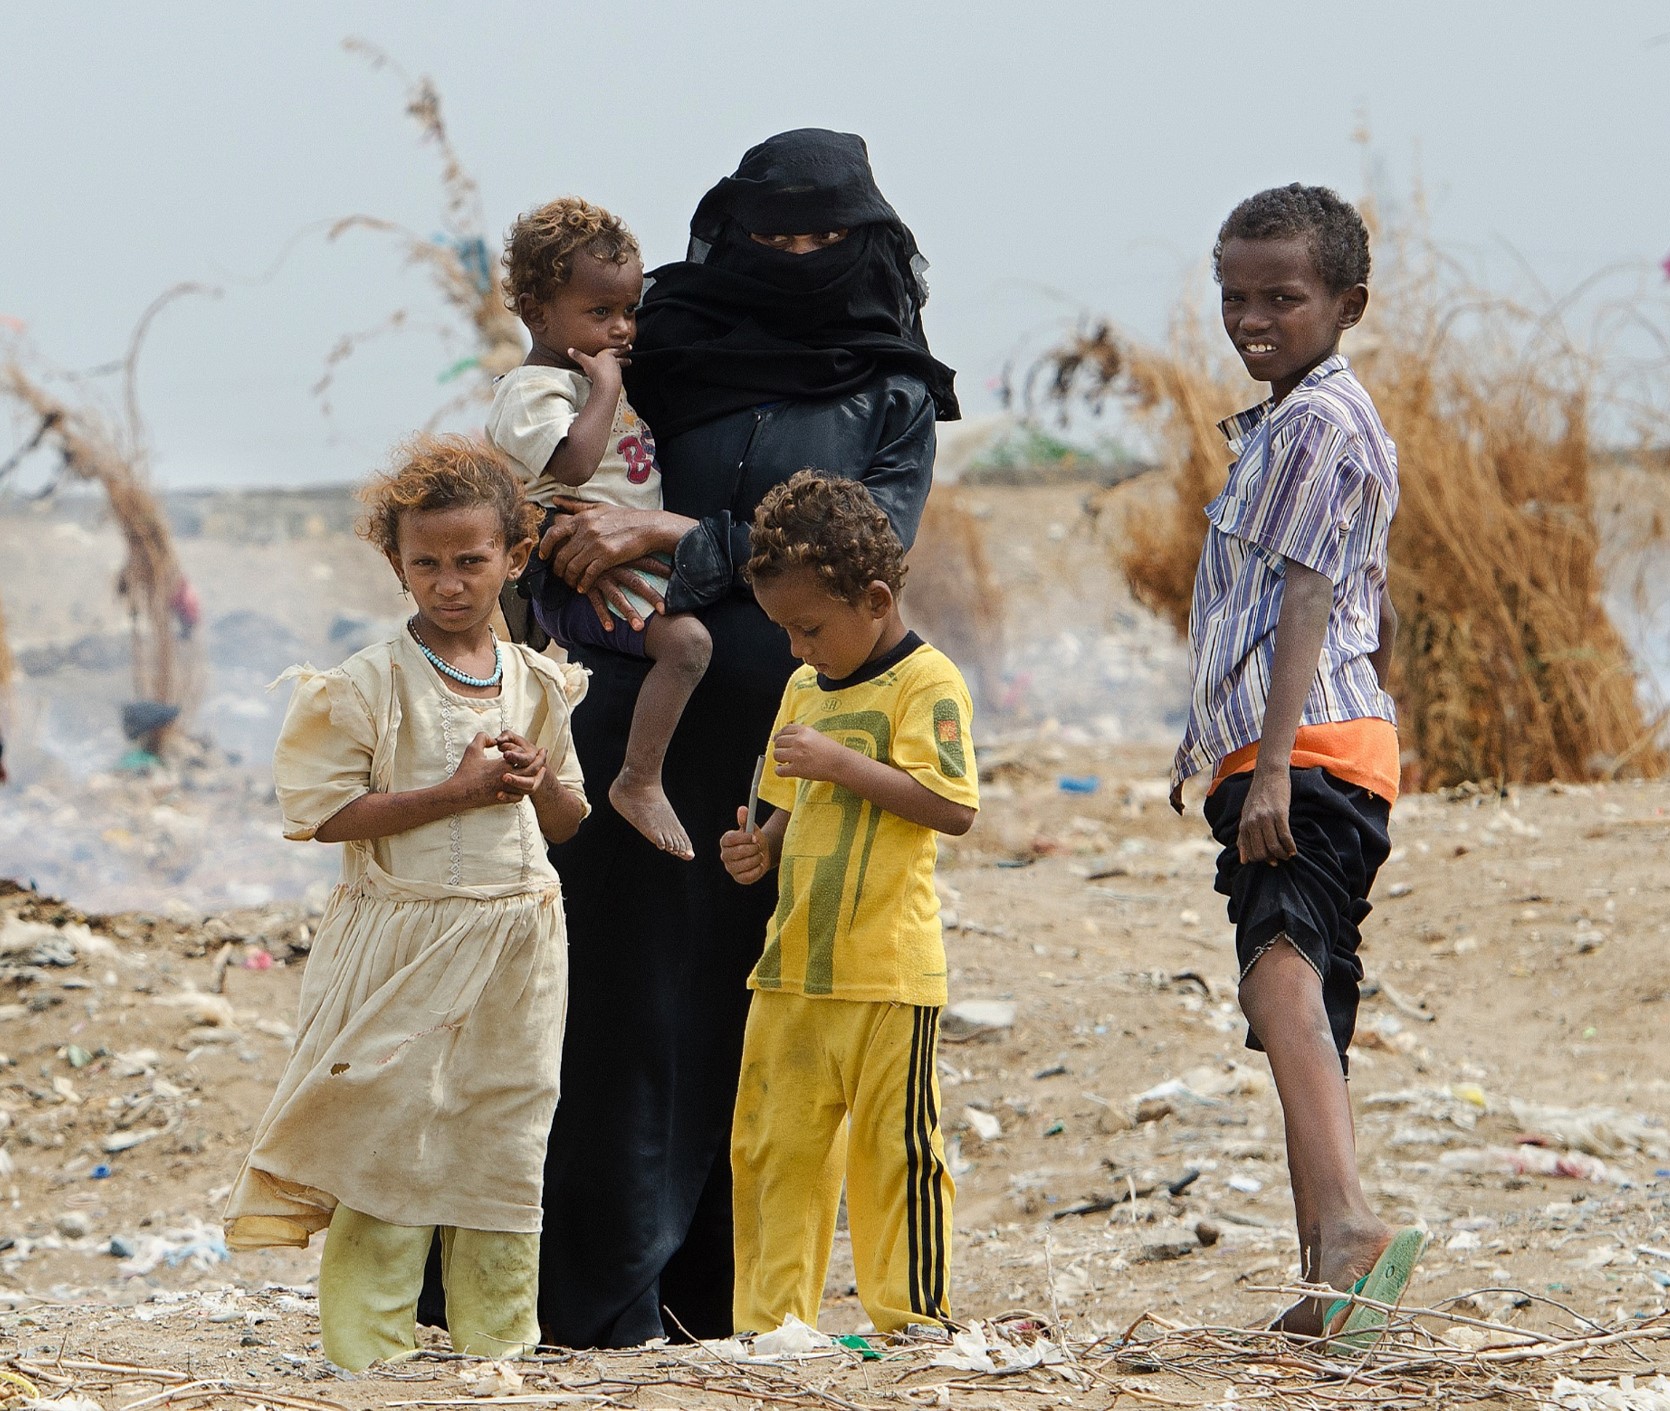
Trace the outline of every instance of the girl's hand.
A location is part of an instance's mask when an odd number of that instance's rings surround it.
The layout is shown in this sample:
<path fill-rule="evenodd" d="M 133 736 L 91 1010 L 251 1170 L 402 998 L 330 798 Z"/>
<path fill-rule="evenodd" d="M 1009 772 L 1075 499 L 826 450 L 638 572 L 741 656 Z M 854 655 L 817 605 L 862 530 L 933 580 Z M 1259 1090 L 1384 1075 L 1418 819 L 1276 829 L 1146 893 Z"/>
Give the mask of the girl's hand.
<path fill-rule="evenodd" d="M 739 806 L 737 813 L 738 829 L 725 832 L 720 839 L 721 860 L 730 876 L 741 885 L 750 885 L 764 877 L 771 869 L 770 848 L 762 831 L 748 827 L 747 808 Z"/>
<path fill-rule="evenodd" d="M 1290 830 L 1291 778 L 1286 768 L 1266 774 L 1256 768 L 1242 810 L 1238 838 L 1239 857 L 1243 864 L 1264 862 L 1273 866 L 1298 854 Z"/>
<path fill-rule="evenodd" d="M 535 793 L 542 785 L 546 777 L 547 753 L 543 748 L 537 748 L 515 732 L 505 731 L 493 742 L 499 749 L 508 768 L 501 775 L 502 786 L 496 801 L 503 803 L 516 802 Z"/>
<path fill-rule="evenodd" d="M 468 745 L 448 783 L 459 811 L 489 806 L 507 801 L 502 795 L 507 776 L 504 759 L 489 757 L 487 751 L 498 748 L 497 742 L 483 732 L 478 732 Z"/>
<path fill-rule="evenodd" d="M 851 752 L 841 743 L 811 727 L 799 724 L 791 724 L 782 728 L 773 739 L 773 753 L 778 777 L 803 778 L 826 782 L 839 782 L 838 777 Z"/>

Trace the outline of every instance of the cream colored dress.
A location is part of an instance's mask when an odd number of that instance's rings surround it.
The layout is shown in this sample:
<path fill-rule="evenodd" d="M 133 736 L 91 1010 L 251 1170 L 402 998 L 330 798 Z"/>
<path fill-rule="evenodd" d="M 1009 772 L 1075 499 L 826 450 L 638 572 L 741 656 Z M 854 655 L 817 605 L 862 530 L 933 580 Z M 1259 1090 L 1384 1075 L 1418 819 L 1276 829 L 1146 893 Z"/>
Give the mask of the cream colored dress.
<path fill-rule="evenodd" d="M 343 878 L 328 902 L 306 966 L 294 1051 L 227 1201 L 226 1235 L 229 1246 L 302 1245 L 327 1225 L 338 1203 L 389 1223 L 528 1233 L 540 1231 L 544 1154 L 557 1096 L 568 976 L 561 894 L 530 800 L 466 811 L 393 836 L 344 844 Z M 397 792 L 433 786 L 450 777 L 474 735 L 512 729 L 548 752 L 548 768 L 577 793 L 584 782 L 571 745 L 569 713 L 585 691 L 585 673 L 504 643 L 501 695 L 488 700 L 454 693 L 405 633 L 326 671 L 293 668 L 298 681 L 275 752 L 273 769 L 287 838 L 306 841 L 346 804 L 370 791 Z"/>

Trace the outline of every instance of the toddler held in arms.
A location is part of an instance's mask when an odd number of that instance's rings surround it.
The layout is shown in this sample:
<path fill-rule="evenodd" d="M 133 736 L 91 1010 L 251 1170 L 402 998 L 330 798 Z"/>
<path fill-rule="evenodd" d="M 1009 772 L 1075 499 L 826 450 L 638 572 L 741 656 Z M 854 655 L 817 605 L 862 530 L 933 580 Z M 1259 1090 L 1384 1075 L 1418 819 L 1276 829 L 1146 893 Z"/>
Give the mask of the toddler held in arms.
<path fill-rule="evenodd" d="M 533 345 L 523 365 L 497 380 L 487 436 L 514 462 L 528 498 L 546 510 L 547 525 L 558 511 L 585 512 L 585 504 L 661 510 L 661 478 L 651 432 L 624 398 L 621 369 L 629 358 L 643 286 L 643 266 L 636 240 L 616 216 L 577 198 L 561 198 L 520 217 L 512 227 L 505 250 L 506 302 L 528 328 Z M 661 773 L 668 743 L 711 656 L 711 637 L 697 616 L 662 611 L 669 566 L 664 557 L 635 565 L 638 592 L 613 586 L 574 593 L 553 566 L 535 557 L 526 585 L 537 622 L 564 648 L 587 643 L 650 659 L 652 665 L 637 696 L 624 762 L 608 793 L 613 809 L 655 845 L 686 860 L 693 856 L 690 840 L 663 790 Z"/>

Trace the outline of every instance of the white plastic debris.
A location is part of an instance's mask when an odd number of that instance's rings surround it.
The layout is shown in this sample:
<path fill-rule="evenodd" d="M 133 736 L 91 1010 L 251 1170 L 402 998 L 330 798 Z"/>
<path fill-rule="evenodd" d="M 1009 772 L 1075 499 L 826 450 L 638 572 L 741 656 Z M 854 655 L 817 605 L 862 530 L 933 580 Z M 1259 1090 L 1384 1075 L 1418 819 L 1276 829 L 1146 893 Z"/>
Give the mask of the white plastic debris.
<path fill-rule="evenodd" d="M 791 1314 L 779 1328 L 755 1337 L 752 1343 L 752 1352 L 757 1357 L 769 1357 L 798 1355 L 831 1347 L 834 1343 L 831 1337 L 818 1331 Z"/>
<path fill-rule="evenodd" d="M 489 1397 L 513 1395 L 522 1391 L 524 1379 L 511 1363 L 503 1360 L 495 1360 L 468 1367 L 461 1372 L 460 1377 L 468 1394 L 475 1397 Z"/>
<path fill-rule="evenodd" d="M 1550 1138 L 1557 1143 L 1595 1156 L 1614 1159 L 1639 1152 L 1661 1160 L 1670 1157 L 1670 1130 L 1633 1114 L 1607 1107 L 1571 1109 L 1513 1100 L 1509 1105 L 1515 1120 L 1524 1132 Z"/>
<path fill-rule="evenodd" d="M 941 1022 L 942 1033 L 949 1038 L 966 1038 L 976 1034 L 1000 1031 L 1014 1026 L 1018 1004 L 1009 1000 L 987 1000 L 973 999 L 961 1001 L 944 1009 Z"/>
<path fill-rule="evenodd" d="M 161 1004 L 182 1009 L 189 1020 L 196 1026 L 229 1027 L 235 1023 L 235 1014 L 232 1004 L 226 997 L 192 989 L 185 989 L 175 993 L 157 997 L 155 1002 Z"/>
<path fill-rule="evenodd" d="M 1540 1403 L 1540 1411 L 1670 1411 L 1670 1379 L 1658 1374 L 1650 1383 L 1625 1373 L 1616 1382 L 1581 1382 L 1565 1377 L 1557 1377 L 1548 1397 Z"/>
<path fill-rule="evenodd" d="M 1210 1104 L 1230 1096 L 1257 1095 L 1269 1088 L 1269 1078 L 1258 1069 L 1232 1061 L 1221 1065 L 1201 1065 L 1134 1096 L 1133 1101 L 1138 1103 L 1154 1100 L 1181 1100 Z"/>
<path fill-rule="evenodd" d="M 1597 1183 L 1627 1184 L 1630 1179 L 1627 1175 L 1584 1153 L 1526 1145 L 1514 1147 L 1489 1146 L 1446 1151 L 1439 1154 L 1439 1163 L 1447 1169 L 1460 1172 L 1547 1176 L 1582 1180 Z"/>
<path fill-rule="evenodd" d="M 194 1218 L 186 1226 L 170 1229 L 159 1235 L 139 1235 L 134 1240 L 135 1254 L 118 1265 L 119 1272 L 126 1276 L 144 1276 L 150 1274 L 160 1263 L 172 1268 L 186 1265 L 201 1272 L 208 1272 L 215 1264 L 231 1258 L 221 1230 Z"/>
<path fill-rule="evenodd" d="M 995 1115 L 970 1106 L 965 1106 L 962 1110 L 962 1118 L 982 1142 L 989 1142 L 1000 1138 L 1002 1134 L 1001 1122 Z"/>
<path fill-rule="evenodd" d="M 936 1350 L 931 1360 L 933 1364 L 963 1370 L 992 1374 L 1010 1373 L 1037 1366 L 1062 1364 L 1066 1361 L 1065 1353 L 1058 1344 L 1042 1339 L 1028 1343 L 1008 1338 L 997 1327 L 977 1321 L 965 1329 L 954 1334 L 949 1346 Z"/>

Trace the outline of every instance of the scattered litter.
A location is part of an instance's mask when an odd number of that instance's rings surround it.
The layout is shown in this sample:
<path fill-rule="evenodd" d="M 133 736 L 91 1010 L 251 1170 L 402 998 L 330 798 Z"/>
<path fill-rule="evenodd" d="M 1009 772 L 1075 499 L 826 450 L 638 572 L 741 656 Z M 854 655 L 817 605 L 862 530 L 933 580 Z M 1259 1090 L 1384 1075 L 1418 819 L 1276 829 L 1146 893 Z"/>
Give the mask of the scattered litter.
<path fill-rule="evenodd" d="M 1066 1354 L 1060 1345 L 1043 1338 L 1030 1342 L 1011 1340 L 996 1326 L 978 1321 L 953 1335 L 950 1346 L 936 1350 L 931 1360 L 933 1364 L 956 1369 L 997 1375 L 1014 1373 L 1038 1366 L 1059 1365 L 1066 1361 Z"/>
<path fill-rule="evenodd" d="M 1199 1104 L 1214 1104 L 1227 1097 L 1263 1094 L 1269 1087 L 1269 1077 L 1254 1067 L 1231 1061 L 1221 1065 L 1201 1065 L 1136 1095 L 1133 1100 L 1139 1104 L 1150 1102 L 1191 1102 Z"/>
<path fill-rule="evenodd" d="M 1646 1382 L 1626 1373 L 1615 1382 L 1584 1382 L 1562 1376 L 1556 1378 L 1548 1398 L 1540 1403 L 1539 1411 L 1670 1411 L 1670 1380 L 1661 1374 Z"/>
<path fill-rule="evenodd" d="M 1574 1179 L 1597 1183 L 1627 1184 L 1630 1178 L 1589 1154 L 1527 1145 L 1514 1147 L 1478 1147 L 1441 1152 L 1438 1159 L 1442 1166 L 1457 1172 L 1547 1176 Z"/>
<path fill-rule="evenodd" d="M 1245 1194 L 1255 1194 L 1263 1189 L 1263 1183 L 1255 1177 L 1243 1174 L 1234 1174 L 1227 1178 L 1225 1183 L 1232 1189 Z"/>
<path fill-rule="evenodd" d="M 833 1345 L 833 1339 L 806 1324 L 791 1314 L 778 1329 L 756 1336 L 752 1341 L 752 1354 L 757 1357 L 794 1356 L 829 1348 Z"/>
<path fill-rule="evenodd" d="M 867 1361 L 880 1359 L 881 1355 L 871 1344 L 866 1337 L 860 1334 L 835 1335 L 833 1340 L 836 1345 L 859 1352 L 861 1359 Z"/>
<path fill-rule="evenodd" d="M 946 1008 L 941 1016 L 941 1037 L 954 1043 L 997 1033 L 1014 1025 L 1017 1012 L 1017 1003 L 1009 1000 L 986 1000 L 975 999 L 961 1001 Z"/>
<path fill-rule="evenodd" d="M 1002 1136 L 1001 1122 L 995 1115 L 970 1106 L 965 1106 L 962 1111 L 962 1118 L 968 1126 L 982 1142 L 993 1142 Z"/>
<path fill-rule="evenodd" d="M 514 1395 L 522 1390 L 525 1380 L 510 1362 L 499 1360 L 494 1360 L 465 1368 L 459 1375 L 466 1391 L 471 1397 L 493 1397 Z"/>
<path fill-rule="evenodd" d="M 139 1235 L 133 1241 L 134 1253 L 118 1267 L 122 1275 L 143 1277 L 149 1274 L 161 1263 L 173 1269 L 184 1265 L 200 1272 L 207 1272 L 216 1264 L 228 1260 L 230 1256 L 221 1230 L 195 1218 L 185 1226 L 168 1230 L 163 1235 Z"/>
<path fill-rule="evenodd" d="M 1058 781 L 1058 787 L 1061 792 L 1078 795 L 1088 795 L 1096 793 L 1101 785 L 1099 776 L 1098 775 L 1061 776 Z"/>
<path fill-rule="evenodd" d="M 1670 1156 L 1670 1130 L 1633 1114 L 1606 1107 L 1570 1109 L 1512 1100 L 1508 1107 L 1524 1134 L 1522 1141 L 1534 1139 L 1536 1144 L 1565 1146 L 1596 1156 L 1616 1159 L 1640 1152 L 1659 1160 Z"/>
<path fill-rule="evenodd" d="M 157 997 L 154 1002 L 182 1009 L 193 1024 L 204 1027 L 231 1027 L 235 1022 L 235 1013 L 231 1002 L 223 996 L 192 989 L 186 989 L 171 994 Z"/>

